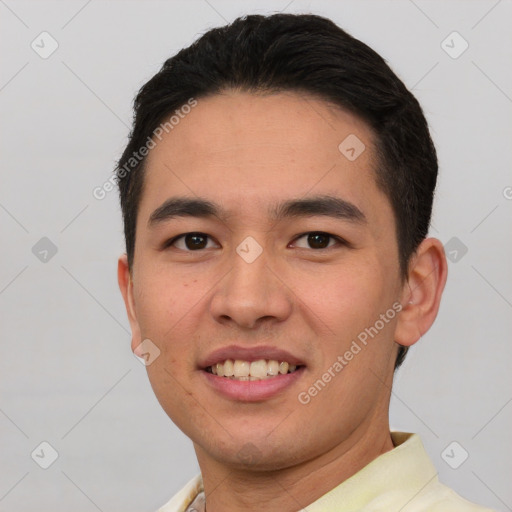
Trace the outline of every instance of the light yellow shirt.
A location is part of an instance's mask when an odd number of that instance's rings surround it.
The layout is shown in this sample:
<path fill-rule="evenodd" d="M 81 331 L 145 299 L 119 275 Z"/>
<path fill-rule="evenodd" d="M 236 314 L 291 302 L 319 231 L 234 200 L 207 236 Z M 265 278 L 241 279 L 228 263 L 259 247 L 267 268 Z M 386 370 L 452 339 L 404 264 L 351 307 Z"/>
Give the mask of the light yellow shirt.
<path fill-rule="evenodd" d="M 425 450 L 419 435 L 400 432 L 390 432 L 395 448 L 379 456 L 361 470 L 299 512 L 457 512 L 493 512 L 492 510 L 469 502 L 438 481 L 437 472 Z M 201 475 L 198 475 L 157 512 L 186 512 L 188 508 L 203 489 Z M 203 509 L 202 494 L 189 511 L 195 510 L 199 512 Z"/>

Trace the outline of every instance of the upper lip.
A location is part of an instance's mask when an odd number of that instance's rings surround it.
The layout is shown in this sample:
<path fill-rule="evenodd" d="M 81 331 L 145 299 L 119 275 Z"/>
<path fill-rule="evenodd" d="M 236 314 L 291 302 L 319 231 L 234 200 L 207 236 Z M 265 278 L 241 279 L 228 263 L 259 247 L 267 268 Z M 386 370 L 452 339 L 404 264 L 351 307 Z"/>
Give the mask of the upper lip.
<path fill-rule="evenodd" d="M 294 356 L 288 351 L 271 346 L 265 345 L 246 347 L 235 345 L 231 345 L 214 350 L 199 363 L 200 368 L 207 368 L 217 363 L 221 363 L 228 359 L 235 360 L 240 360 L 252 362 L 263 359 L 268 360 L 276 360 L 280 362 L 284 361 L 296 366 L 305 365 L 301 360 Z"/>

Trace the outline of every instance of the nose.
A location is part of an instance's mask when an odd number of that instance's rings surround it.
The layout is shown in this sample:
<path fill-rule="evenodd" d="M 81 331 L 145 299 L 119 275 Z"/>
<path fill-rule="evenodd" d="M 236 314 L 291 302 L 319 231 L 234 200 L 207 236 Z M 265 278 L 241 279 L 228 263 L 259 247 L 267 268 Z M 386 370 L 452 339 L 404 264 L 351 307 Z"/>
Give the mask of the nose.
<path fill-rule="evenodd" d="M 272 268 L 272 263 L 264 250 L 258 258 L 250 263 L 234 251 L 230 258 L 231 270 L 220 282 L 212 297 L 210 304 L 211 313 L 217 322 L 225 324 L 232 324 L 244 329 L 254 329 L 261 324 L 267 324 L 282 322 L 291 314 L 293 303 L 291 293 L 278 276 L 278 272 Z"/>

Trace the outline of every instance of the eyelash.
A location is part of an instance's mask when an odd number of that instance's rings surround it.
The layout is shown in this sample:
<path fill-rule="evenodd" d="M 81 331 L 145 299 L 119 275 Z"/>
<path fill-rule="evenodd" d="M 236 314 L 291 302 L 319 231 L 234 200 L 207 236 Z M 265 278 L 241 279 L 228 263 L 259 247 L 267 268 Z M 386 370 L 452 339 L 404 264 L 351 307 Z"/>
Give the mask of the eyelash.
<path fill-rule="evenodd" d="M 294 238 L 294 240 L 298 240 L 308 235 L 319 235 L 326 236 L 331 239 L 337 241 L 339 245 L 349 246 L 349 243 L 343 239 L 335 235 L 326 232 L 318 231 L 309 231 L 299 235 Z M 184 238 L 188 235 L 197 235 L 208 238 L 212 241 L 212 237 L 204 233 L 200 232 L 188 232 L 176 236 L 169 240 L 164 243 L 163 248 L 164 249 L 171 247 L 174 243 L 180 239 Z M 317 252 L 322 251 L 333 248 L 335 246 L 328 246 L 327 247 L 318 249 L 310 248 L 312 250 Z M 200 252 L 204 249 L 191 250 L 189 249 L 178 249 L 187 252 Z"/>

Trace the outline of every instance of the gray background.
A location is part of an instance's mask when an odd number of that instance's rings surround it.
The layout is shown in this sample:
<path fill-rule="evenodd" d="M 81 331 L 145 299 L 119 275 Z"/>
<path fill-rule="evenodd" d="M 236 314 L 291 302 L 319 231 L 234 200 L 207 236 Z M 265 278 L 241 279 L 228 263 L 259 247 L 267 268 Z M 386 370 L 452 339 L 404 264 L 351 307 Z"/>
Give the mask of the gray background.
<path fill-rule="evenodd" d="M 0 361 L 0 511 L 154 511 L 198 471 L 190 441 L 169 421 L 154 397 L 143 366 L 131 353 L 129 327 L 116 279 L 116 259 L 123 250 L 122 225 L 116 190 L 97 201 L 91 191 L 106 181 L 127 140 L 133 95 L 167 58 L 208 29 L 250 12 L 313 12 L 327 16 L 381 53 L 423 104 L 438 149 L 441 171 L 432 230 L 451 254 L 448 282 L 437 323 L 410 352 L 397 376 L 391 406 L 391 427 L 420 434 L 443 480 L 469 499 L 503 511 L 512 509 L 511 458 L 512 390 L 510 373 L 512 318 L 512 185 L 511 164 L 512 60 L 511 1 L 249 1 L 217 0 L 167 1 L 32 1 L 0 0 L 0 75 L 1 170 L 0 207 L 1 244 L 0 291 L 2 357 Z M 58 49 L 45 60 L 31 48 L 31 43 L 50 50 L 52 41 L 38 35 L 45 30 L 58 42 Z M 59 455 L 47 470 L 37 465 L 51 462 L 51 449 L 38 446 L 46 440 Z M 452 37 L 440 44 L 456 30 L 470 46 L 456 59 L 464 41 Z M 49 251 L 47 238 L 58 248 L 55 256 Z"/>

